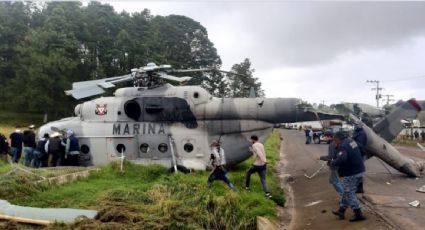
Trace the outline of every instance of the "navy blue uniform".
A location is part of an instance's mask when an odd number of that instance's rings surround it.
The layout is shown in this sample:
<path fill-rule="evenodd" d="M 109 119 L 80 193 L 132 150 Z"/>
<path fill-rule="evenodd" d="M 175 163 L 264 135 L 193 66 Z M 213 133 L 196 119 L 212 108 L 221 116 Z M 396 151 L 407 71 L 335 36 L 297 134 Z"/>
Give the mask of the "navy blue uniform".
<path fill-rule="evenodd" d="M 340 177 L 352 176 L 361 173 L 365 171 L 363 160 L 360 150 L 356 142 L 349 138 L 345 138 L 340 145 L 340 151 L 337 155 L 337 158 L 331 161 L 330 165 L 339 167 L 338 172 Z"/>
<path fill-rule="evenodd" d="M 364 155 L 365 148 L 367 144 L 367 136 L 365 132 L 362 127 L 356 127 L 353 134 L 353 139 L 355 140 L 359 147 L 359 149 L 362 155 Z"/>
<path fill-rule="evenodd" d="M 356 196 L 357 187 L 361 180 L 362 179 L 365 168 L 363 161 L 363 159 L 358 146 L 356 142 L 349 138 L 345 138 L 340 145 L 340 150 L 337 154 L 337 158 L 331 161 L 331 166 L 338 166 L 338 173 L 340 177 L 343 177 L 342 182 L 343 187 L 344 191 L 340 202 L 340 208 L 345 209 L 349 206 L 354 210 L 360 210 L 360 204 Z"/>

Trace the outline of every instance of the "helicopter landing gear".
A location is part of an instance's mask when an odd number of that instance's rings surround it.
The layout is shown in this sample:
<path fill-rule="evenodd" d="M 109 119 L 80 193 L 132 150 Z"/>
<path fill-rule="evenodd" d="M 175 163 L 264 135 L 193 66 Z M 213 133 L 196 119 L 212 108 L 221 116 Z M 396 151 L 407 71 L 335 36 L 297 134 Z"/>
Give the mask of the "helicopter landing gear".
<path fill-rule="evenodd" d="M 192 171 L 191 169 L 187 168 L 186 167 L 181 165 L 177 165 L 176 167 L 177 171 L 181 172 L 185 174 L 191 173 Z M 169 167 L 169 172 L 172 173 L 176 173 L 175 169 L 176 168 L 172 167 L 170 169 Z"/>

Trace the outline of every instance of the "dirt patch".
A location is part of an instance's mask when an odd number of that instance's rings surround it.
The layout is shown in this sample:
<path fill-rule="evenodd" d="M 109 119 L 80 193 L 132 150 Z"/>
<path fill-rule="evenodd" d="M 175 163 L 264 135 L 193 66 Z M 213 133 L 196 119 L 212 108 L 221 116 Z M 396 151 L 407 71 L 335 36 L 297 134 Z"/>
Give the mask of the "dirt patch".
<path fill-rule="evenodd" d="M 0 229 L 5 230 L 17 230 L 18 228 L 18 226 L 16 222 L 12 221 L 5 221 L 7 222 L 0 223 Z"/>

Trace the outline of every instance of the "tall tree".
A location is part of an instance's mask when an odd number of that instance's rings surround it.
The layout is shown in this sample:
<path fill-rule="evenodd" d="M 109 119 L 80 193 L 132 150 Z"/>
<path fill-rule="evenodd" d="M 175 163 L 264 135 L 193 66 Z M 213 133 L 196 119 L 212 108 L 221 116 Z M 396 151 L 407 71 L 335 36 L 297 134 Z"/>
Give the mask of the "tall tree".
<path fill-rule="evenodd" d="M 243 76 L 229 74 L 228 77 L 230 81 L 229 88 L 231 97 L 249 97 L 251 88 L 255 90 L 257 97 L 264 97 L 264 92 L 261 87 L 261 83 L 258 80 L 258 78 L 254 77 L 253 74 L 256 70 L 251 68 L 251 63 L 249 59 L 245 57 L 244 61 L 238 64 L 234 64 L 231 69 L 233 71 Z"/>
<path fill-rule="evenodd" d="M 66 19 L 64 5 L 59 5 L 50 11 L 50 15 L 46 17 L 42 27 L 30 30 L 25 40 L 18 46 L 17 51 L 18 58 L 17 62 L 21 68 L 16 68 L 16 78 L 12 80 L 9 86 L 9 97 L 13 99 L 15 108 L 39 111 L 51 112 L 55 115 L 68 110 L 68 100 L 64 94 L 63 90 L 70 87 L 70 81 L 76 72 L 77 61 L 79 56 L 78 51 L 78 43 L 75 36 Z"/>
<path fill-rule="evenodd" d="M 29 28 L 30 14 L 30 6 L 20 2 L 0 2 L 0 84 L 2 88 L 0 92 L 0 102 L 3 109 L 7 106 L 5 102 L 7 102 L 4 86 L 8 85 L 9 81 L 15 78 L 15 70 L 17 57 L 16 52 L 17 47 L 24 38 Z"/>

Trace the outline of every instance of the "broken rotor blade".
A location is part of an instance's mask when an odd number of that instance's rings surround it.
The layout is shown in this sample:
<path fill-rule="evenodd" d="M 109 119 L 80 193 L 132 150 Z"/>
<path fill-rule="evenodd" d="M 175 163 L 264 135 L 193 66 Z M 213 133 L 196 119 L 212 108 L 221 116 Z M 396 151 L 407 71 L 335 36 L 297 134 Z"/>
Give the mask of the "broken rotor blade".
<path fill-rule="evenodd" d="M 70 95 L 76 99 L 78 100 L 81 99 L 97 95 L 102 94 L 106 91 L 101 87 L 96 85 L 90 85 L 90 86 L 83 88 L 78 88 L 74 90 L 69 90 L 65 91 L 66 96 L 67 95 Z"/>
<path fill-rule="evenodd" d="M 72 84 L 72 89 L 70 90 L 65 91 L 65 94 L 73 96 L 76 100 L 81 99 L 101 94 L 102 94 L 106 91 L 103 89 L 107 89 L 115 87 L 115 84 L 119 83 L 133 80 L 133 76 L 132 74 L 128 74 L 122 76 L 107 78 L 96 80 L 84 81 L 80 82 L 76 82 Z"/>

